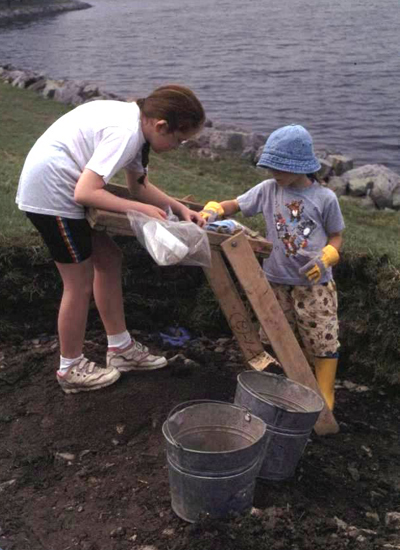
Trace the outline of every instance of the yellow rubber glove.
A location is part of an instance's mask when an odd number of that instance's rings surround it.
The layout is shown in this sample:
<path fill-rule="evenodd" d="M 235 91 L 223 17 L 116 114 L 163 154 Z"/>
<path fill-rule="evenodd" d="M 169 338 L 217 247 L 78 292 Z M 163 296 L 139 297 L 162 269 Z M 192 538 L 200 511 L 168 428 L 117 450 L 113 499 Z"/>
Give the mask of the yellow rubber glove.
<path fill-rule="evenodd" d="M 207 223 L 211 223 L 217 220 L 222 218 L 224 215 L 224 210 L 221 205 L 217 202 L 213 201 L 209 201 L 204 208 L 200 213 L 203 219 L 207 220 Z"/>
<path fill-rule="evenodd" d="M 298 271 L 301 275 L 305 274 L 308 279 L 314 284 L 317 283 L 326 272 L 329 267 L 336 265 L 339 261 L 340 256 L 336 248 L 329 244 L 324 247 L 318 255 L 313 258 Z"/>

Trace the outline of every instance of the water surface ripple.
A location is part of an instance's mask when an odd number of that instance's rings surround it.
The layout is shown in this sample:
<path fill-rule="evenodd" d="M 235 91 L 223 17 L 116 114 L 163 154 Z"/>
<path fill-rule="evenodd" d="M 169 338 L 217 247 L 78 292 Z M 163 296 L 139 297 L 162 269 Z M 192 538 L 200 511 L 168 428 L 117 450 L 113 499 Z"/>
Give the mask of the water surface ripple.
<path fill-rule="evenodd" d="M 0 28 L 0 65 L 9 62 L 20 68 L 29 68 L 55 78 L 81 79 L 99 84 L 102 89 L 128 96 L 146 96 L 155 86 L 168 82 L 179 82 L 191 86 L 202 99 L 210 119 L 235 123 L 246 128 L 267 133 L 284 124 L 295 122 L 302 123 L 312 132 L 317 147 L 352 155 L 357 165 L 369 163 L 382 163 L 400 173 L 400 31 L 400 4 L 398 0 L 216 0 L 91 0 L 92 9 L 66 13 Z"/>

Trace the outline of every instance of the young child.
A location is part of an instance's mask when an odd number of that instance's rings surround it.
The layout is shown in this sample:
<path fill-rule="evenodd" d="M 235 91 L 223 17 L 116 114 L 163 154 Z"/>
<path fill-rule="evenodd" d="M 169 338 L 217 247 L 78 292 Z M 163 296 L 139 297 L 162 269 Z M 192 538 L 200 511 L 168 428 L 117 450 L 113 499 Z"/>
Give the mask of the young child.
<path fill-rule="evenodd" d="M 342 243 L 343 219 L 335 193 L 318 182 L 313 174 L 321 168 L 313 150 L 312 138 L 306 129 L 299 125 L 289 125 L 274 131 L 267 140 L 258 165 L 269 169 L 273 177 L 260 183 L 236 199 L 224 201 L 217 205 L 210 203 L 204 208 L 207 212 L 231 216 L 240 210 L 246 217 L 262 213 L 266 221 L 267 237 L 274 245 L 270 257 L 264 260 L 263 269 L 289 322 L 310 361 L 314 366 L 318 384 L 330 409 L 334 407 L 334 384 L 337 368 L 339 344 L 338 337 L 337 295 L 331 267 L 339 261 L 339 253 Z M 261 336 L 264 343 L 268 342 L 265 334 L 261 330 Z"/>
<path fill-rule="evenodd" d="M 111 100 L 90 102 L 77 107 L 56 121 L 37 141 L 27 156 L 20 179 L 16 201 L 40 233 L 52 256 L 63 282 L 63 292 L 58 319 L 58 328 L 61 354 L 57 379 L 64 392 L 69 393 L 99 389 L 115 382 L 123 371 L 148 371 L 165 367 L 167 363 L 165 357 L 152 355 L 147 347 L 132 339 L 126 328 L 122 292 L 121 269 L 121 251 L 105 232 L 92 231 L 85 217 L 85 207 L 93 207 L 116 212 L 138 211 L 158 219 L 165 219 L 168 206 L 181 219 L 203 225 L 204 221 L 199 214 L 187 208 L 150 183 L 147 176 L 148 153 L 150 148 L 158 154 L 177 148 L 182 142 L 201 130 L 205 120 L 205 115 L 202 105 L 190 89 L 177 85 L 167 85 L 156 89 L 147 97 L 131 103 Z M 86 359 L 82 353 L 89 305 L 92 293 L 109 341 L 105 369 Z M 128 200 L 112 195 L 106 188 L 110 180 L 121 168 L 125 169 L 126 181 L 133 200 Z"/>

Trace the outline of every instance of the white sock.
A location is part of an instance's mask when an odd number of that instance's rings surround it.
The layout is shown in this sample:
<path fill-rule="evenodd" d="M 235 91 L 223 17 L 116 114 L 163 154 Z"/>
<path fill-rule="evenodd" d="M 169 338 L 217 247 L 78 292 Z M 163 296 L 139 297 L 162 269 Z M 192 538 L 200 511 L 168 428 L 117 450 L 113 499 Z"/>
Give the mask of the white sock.
<path fill-rule="evenodd" d="M 60 362 L 59 371 L 62 372 L 66 372 L 72 364 L 80 360 L 85 356 L 82 354 L 76 358 L 71 359 L 69 358 L 64 358 L 61 354 L 60 357 Z"/>
<path fill-rule="evenodd" d="M 131 336 L 127 330 L 125 330 L 125 331 L 119 334 L 113 335 L 107 335 L 108 344 L 108 348 L 114 347 L 121 348 L 121 349 L 125 348 L 130 344 L 132 340 Z"/>

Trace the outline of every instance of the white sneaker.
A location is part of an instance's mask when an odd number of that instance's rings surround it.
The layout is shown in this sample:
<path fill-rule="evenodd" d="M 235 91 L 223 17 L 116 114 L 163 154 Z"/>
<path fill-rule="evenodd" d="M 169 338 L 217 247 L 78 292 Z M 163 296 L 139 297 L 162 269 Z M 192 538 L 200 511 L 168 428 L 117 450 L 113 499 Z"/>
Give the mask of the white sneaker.
<path fill-rule="evenodd" d="M 121 372 L 138 371 L 142 371 L 142 372 L 159 369 L 165 367 L 167 364 L 167 360 L 165 357 L 152 355 L 147 347 L 136 341 L 133 341 L 129 346 L 122 350 L 118 348 L 109 348 L 107 355 L 107 366 L 117 369 Z"/>
<path fill-rule="evenodd" d="M 77 393 L 83 391 L 88 391 L 100 389 L 109 386 L 118 380 L 120 376 L 120 372 L 112 367 L 102 368 L 98 366 L 84 357 L 76 363 L 70 366 L 68 370 L 64 373 L 57 371 L 57 378 L 58 382 L 65 393 Z"/>

